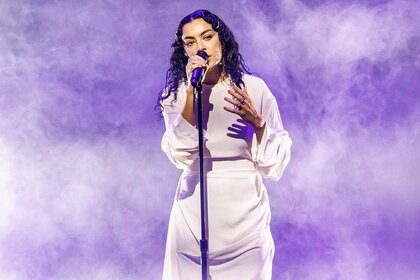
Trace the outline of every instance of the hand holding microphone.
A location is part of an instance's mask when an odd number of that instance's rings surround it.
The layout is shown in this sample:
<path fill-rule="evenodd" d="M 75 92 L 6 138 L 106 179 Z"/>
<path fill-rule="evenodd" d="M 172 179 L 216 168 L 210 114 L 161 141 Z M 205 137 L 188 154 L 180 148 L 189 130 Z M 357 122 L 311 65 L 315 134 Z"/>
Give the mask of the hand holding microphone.
<path fill-rule="evenodd" d="M 202 50 L 199 50 L 196 55 L 192 55 L 189 59 L 189 61 L 186 67 L 187 77 L 188 77 L 191 84 L 194 88 L 198 86 L 204 78 L 206 70 L 208 66 L 207 62 L 208 56 L 206 52 Z"/>
<path fill-rule="evenodd" d="M 195 97 L 194 96 L 194 89 L 204 77 L 208 66 L 207 61 L 208 57 L 206 51 L 198 51 L 196 55 L 191 55 L 186 66 L 186 72 L 189 84 L 186 91 L 187 95 L 186 101 L 182 113 L 182 115 L 190 124 L 195 125 L 194 104 Z M 194 78 L 194 86 L 193 83 L 193 76 Z"/>

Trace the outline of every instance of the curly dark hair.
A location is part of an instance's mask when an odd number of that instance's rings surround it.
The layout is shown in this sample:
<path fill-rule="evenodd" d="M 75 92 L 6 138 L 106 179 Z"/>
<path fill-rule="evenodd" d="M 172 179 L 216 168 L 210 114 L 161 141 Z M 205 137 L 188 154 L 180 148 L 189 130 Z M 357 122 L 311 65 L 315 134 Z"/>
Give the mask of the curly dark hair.
<path fill-rule="evenodd" d="M 188 58 L 185 54 L 183 46 L 182 35 L 182 27 L 186 24 L 200 18 L 212 26 L 213 30 L 218 33 L 222 48 L 222 57 L 220 65 L 223 74 L 230 77 L 233 82 L 240 87 L 245 86 L 242 77 L 244 73 L 251 74 L 248 69 L 239 51 L 238 43 L 236 42 L 233 34 L 223 21 L 217 16 L 207 10 L 196 10 L 182 19 L 179 24 L 174 41 L 171 46 L 172 54 L 170 60 L 170 67 L 167 71 L 166 76 L 166 85 L 163 91 L 160 91 L 157 106 L 162 110 L 161 102 L 173 94 L 176 101 L 177 97 L 177 90 L 181 83 L 187 81 L 187 76 L 185 70 L 185 68 L 188 62 Z"/>

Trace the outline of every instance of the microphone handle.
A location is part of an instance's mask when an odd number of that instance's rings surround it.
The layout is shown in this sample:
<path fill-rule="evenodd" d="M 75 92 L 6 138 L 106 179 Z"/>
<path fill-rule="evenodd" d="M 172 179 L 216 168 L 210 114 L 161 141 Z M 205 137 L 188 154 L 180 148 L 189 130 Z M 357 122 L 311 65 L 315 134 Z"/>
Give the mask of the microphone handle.
<path fill-rule="evenodd" d="M 204 69 L 203 67 L 199 67 L 199 68 L 194 69 L 192 73 L 191 80 L 191 85 L 195 88 L 197 87 L 200 82 L 201 84 L 201 80 L 204 73 Z"/>

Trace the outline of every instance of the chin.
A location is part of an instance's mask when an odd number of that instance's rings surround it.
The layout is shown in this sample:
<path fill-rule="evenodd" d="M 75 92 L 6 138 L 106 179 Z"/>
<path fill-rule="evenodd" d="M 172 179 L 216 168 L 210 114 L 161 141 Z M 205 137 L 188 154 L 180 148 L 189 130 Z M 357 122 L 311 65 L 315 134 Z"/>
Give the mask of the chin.
<path fill-rule="evenodd" d="M 214 62 L 210 60 L 209 63 L 209 68 L 215 68 L 219 66 L 220 62 L 221 61 Z"/>

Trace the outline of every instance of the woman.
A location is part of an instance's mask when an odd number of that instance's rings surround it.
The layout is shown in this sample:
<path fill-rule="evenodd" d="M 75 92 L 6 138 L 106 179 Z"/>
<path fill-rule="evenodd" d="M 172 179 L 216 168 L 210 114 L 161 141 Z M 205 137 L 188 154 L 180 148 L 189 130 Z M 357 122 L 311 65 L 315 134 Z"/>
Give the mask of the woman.
<path fill-rule="evenodd" d="M 262 79 L 249 74 L 238 49 L 238 45 L 228 27 L 215 15 L 205 10 L 198 10 L 183 18 L 179 25 L 175 41 L 172 45 L 171 66 L 167 73 L 166 87 L 159 99 L 159 103 L 162 107 L 166 128 L 162 141 L 162 148 L 172 162 L 183 171 L 178 185 L 170 218 L 164 266 L 163 279 L 200 279 L 201 275 L 199 241 L 201 237 L 200 224 L 200 203 L 198 165 L 198 136 L 194 106 L 195 102 L 194 93 L 189 80 L 194 69 L 203 66 L 206 70 L 202 83 L 205 170 L 207 181 L 208 203 L 209 251 L 208 255 L 210 279 L 271 279 L 272 262 L 274 253 L 274 245 L 270 230 L 270 209 L 266 190 L 262 182 L 262 176 L 278 181 L 290 158 L 291 140 L 283 127 L 275 98 Z M 208 56 L 208 61 L 197 55 L 198 50 L 204 50 Z"/>

